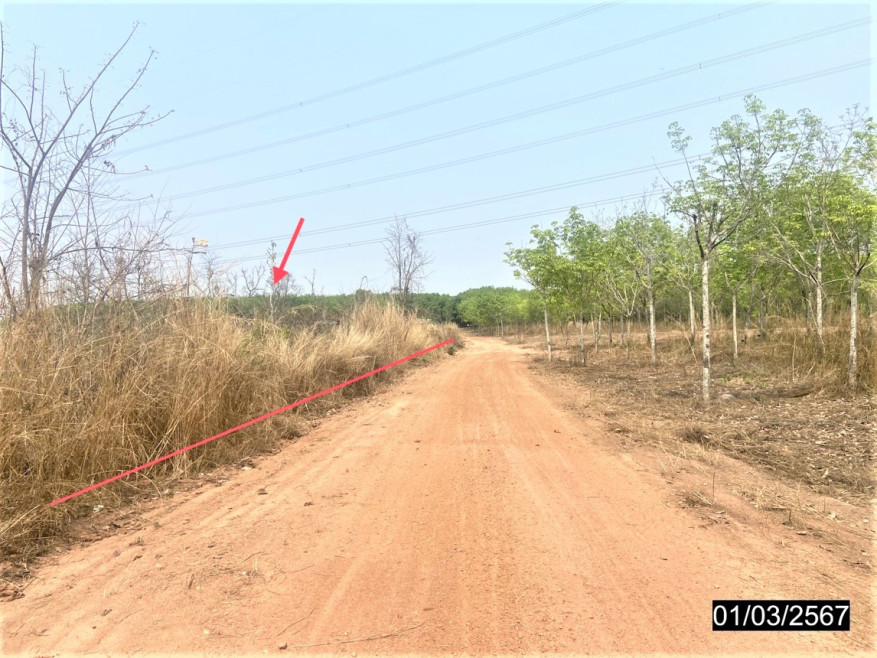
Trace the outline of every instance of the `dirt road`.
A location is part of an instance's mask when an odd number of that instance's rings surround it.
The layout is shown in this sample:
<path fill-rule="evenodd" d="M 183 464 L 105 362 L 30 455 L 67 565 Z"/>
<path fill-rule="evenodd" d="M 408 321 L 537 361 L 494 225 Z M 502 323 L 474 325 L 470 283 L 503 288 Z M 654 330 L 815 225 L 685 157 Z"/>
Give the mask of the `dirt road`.
<path fill-rule="evenodd" d="M 702 528 L 692 511 L 670 504 L 666 482 L 605 446 L 604 427 L 563 410 L 549 384 L 532 374 L 520 349 L 495 340 L 472 339 L 465 351 L 413 372 L 391 389 L 345 408 L 307 436 L 219 485 L 208 485 L 154 505 L 144 517 L 142 530 L 121 533 L 59 555 L 43 567 L 23 598 L 2 604 L 4 653 L 241 653 L 284 652 L 335 653 L 704 653 L 864 650 L 871 635 L 855 612 L 868 586 L 845 577 L 822 578 L 837 569 L 826 552 L 789 552 L 771 532 L 742 532 L 734 526 Z M 854 598 L 853 633 L 713 633 L 709 624 L 713 598 Z"/>

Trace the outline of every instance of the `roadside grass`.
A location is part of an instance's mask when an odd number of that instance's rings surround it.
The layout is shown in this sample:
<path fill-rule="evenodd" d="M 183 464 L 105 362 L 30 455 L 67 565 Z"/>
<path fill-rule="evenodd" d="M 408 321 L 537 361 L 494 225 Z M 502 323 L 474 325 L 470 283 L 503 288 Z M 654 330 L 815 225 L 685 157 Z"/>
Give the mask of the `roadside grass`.
<path fill-rule="evenodd" d="M 691 344 L 681 327 L 664 327 L 658 334 L 658 364 L 651 366 L 645 331 L 634 331 L 629 344 L 621 345 L 616 334 L 613 346 L 608 345 L 605 334 L 597 350 L 589 340 L 586 368 L 576 364 L 578 349 L 575 335 L 558 341 L 554 360 L 549 364 L 543 356 L 535 359 L 554 375 L 566 378 L 577 388 L 586 389 L 594 407 L 603 412 L 613 430 L 635 441 L 646 441 L 674 455 L 697 456 L 702 460 L 713 451 L 754 464 L 817 494 L 835 497 L 860 506 L 874 498 L 874 443 L 877 432 L 873 393 L 877 388 L 877 340 L 866 326 L 860 341 L 860 391 L 851 395 L 845 387 L 847 337 L 842 317 L 826 332 L 826 351 L 820 356 L 811 337 L 800 327 L 787 322 L 761 338 L 751 339 L 739 348 L 739 358 L 734 362 L 729 330 L 716 331 L 713 342 L 712 402 L 703 404 L 700 389 L 701 362 L 698 344 Z M 544 351 L 544 339 L 534 332 L 523 340 L 534 348 Z"/>
<path fill-rule="evenodd" d="M 193 303 L 162 302 L 148 310 L 124 307 L 96 322 L 83 323 L 58 312 L 32 316 L 2 330 L 0 348 L 0 555 L 28 558 L 38 555 L 74 521 L 96 509 L 115 507 L 132 498 L 161 491 L 169 481 L 192 477 L 217 465 L 230 463 L 267 451 L 281 440 L 301 436 L 307 425 L 303 419 L 344 403 L 344 399 L 367 394 L 395 375 L 395 369 L 367 379 L 55 507 L 48 506 L 51 501 L 397 359 L 450 337 L 460 338 L 455 326 L 418 322 L 391 304 L 367 301 L 357 306 L 340 325 L 326 330 L 281 328 L 270 323 L 231 316 L 219 303 L 203 300 Z"/>
<path fill-rule="evenodd" d="M 543 329 L 508 339 L 532 349 L 532 366 L 570 393 L 569 408 L 599 421 L 609 432 L 601 439 L 666 480 L 679 506 L 691 509 L 700 527 L 753 523 L 770 532 L 750 515 L 752 509 L 790 531 L 778 535 L 783 546 L 800 534 L 810 536 L 814 547 L 833 553 L 836 559 L 868 576 L 873 570 L 874 441 L 877 436 L 874 407 L 875 342 L 868 327 L 862 334 L 860 357 L 862 388 L 853 395 L 845 388 L 846 336 L 842 319 L 827 334 L 825 355 L 808 347 L 809 336 L 802 329 L 787 325 L 741 347 L 739 359 L 734 364 L 730 332 L 714 334 L 712 402 L 705 404 L 701 401 L 699 348 L 689 343 L 686 331 L 678 326 L 658 330 L 658 364 L 652 367 L 644 330 L 635 331 L 630 345 L 608 344 L 605 334 L 597 351 L 588 341 L 588 366 L 577 365 L 578 349 L 575 335 L 556 341 L 555 358 L 550 364 L 545 357 Z"/>

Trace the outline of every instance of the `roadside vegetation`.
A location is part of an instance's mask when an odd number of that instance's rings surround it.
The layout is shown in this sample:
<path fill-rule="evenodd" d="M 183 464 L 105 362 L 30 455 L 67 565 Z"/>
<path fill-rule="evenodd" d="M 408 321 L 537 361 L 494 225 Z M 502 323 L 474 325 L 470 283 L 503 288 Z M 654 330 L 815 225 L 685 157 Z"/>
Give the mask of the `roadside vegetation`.
<path fill-rule="evenodd" d="M 826 351 L 834 357 L 825 361 L 808 342 L 800 326 L 790 323 L 778 327 L 770 337 L 750 340 L 735 361 L 732 357 L 731 331 L 722 318 L 714 336 L 714 400 L 708 405 L 701 400 L 698 376 L 702 362 L 679 324 L 658 325 L 663 337 L 658 347 L 659 367 L 651 366 L 647 324 L 634 322 L 630 344 L 602 340 L 598 350 L 590 351 L 588 367 L 579 366 L 576 331 L 557 332 L 555 358 L 549 363 L 544 355 L 535 358 L 534 366 L 577 390 L 581 413 L 601 415 L 620 444 L 632 441 L 657 449 L 668 471 L 680 457 L 696 457 L 708 463 L 714 450 L 760 467 L 794 486 L 802 486 L 817 494 L 841 499 L 854 504 L 867 505 L 874 495 L 874 436 L 877 430 L 873 397 L 869 395 L 849 395 L 838 381 L 844 377 L 846 341 L 843 317 L 826 324 Z M 509 339 L 530 346 L 538 353 L 544 335 L 536 325 L 527 333 Z M 870 346 L 866 356 L 873 368 L 875 354 Z"/>
<path fill-rule="evenodd" d="M 538 359 L 550 372 L 586 392 L 588 407 L 603 411 L 618 434 L 649 442 L 675 459 L 684 454 L 716 450 L 761 466 L 813 491 L 864 503 L 874 497 L 874 394 L 877 390 L 877 273 L 873 249 L 877 235 L 877 124 L 853 108 L 833 127 L 804 109 L 792 118 L 779 110 L 769 113 L 756 97 L 745 101 L 745 116 L 735 115 L 710 132 L 711 150 L 699 156 L 688 155 L 690 139 L 675 122 L 667 132 L 673 146 L 688 162 L 688 177 L 643 194 L 641 203 L 588 219 L 574 206 L 564 220 L 532 228 L 528 246 L 507 245 L 506 261 L 532 290 L 482 289 L 464 292 L 458 305 L 460 317 L 486 334 L 504 335 L 530 345 L 544 355 Z"/>
<path fill-rule="evenodd" d="M 368 371 L 454 335 L 455 327 L 418 322 L 393 304 L 367 301 L 357 306 L 339 325 L 326 329 L 286 329 L 265 321 L 233 317 L 218 300 L 167 301 L 143 307 L 113 307 L 95 322 L 83 323 L 58 310 L 28 315 L 4 329 L 0 347 L 0 552 L 30 554 L 38 551 L 72 519 L 89 513 L 95 505 L 112 507 L 129 498 L 163 491 L 170 480 L 195 477 L 210 467 L 252 457 L 304 432 L 310 419 L 352 397 L 368 393 L 396 373 L 382 373 L 68 502 L 50 508 L 53 500 Z"/>
<path fill-rule="evenodd" d="M 816 486 L 832 482 L 860 496 L 871 493 L 872 420 L 868 396 L 877 391 L 877 278 L 872 251 L 877 229 L 877 125 L 854 108 L 834 127 L 804 109 L 793 117 L 747 97 L 744 111 L 712 130 L 707 154 L 689 155 L 690 139 L 678 124 L 670 125 L 669 142 L 688 164 L 689 176 L 643 195 L 642 203 L 588 219 L 574 206 L 564 220 L 533 228 L 528 246 L 507 245 L 506 260 L 532 289 L 481 287 L 453 296 L 420 292 L 430 259 L 419 234 L 398 217 L 387 230 L 383 247 L 393 280 L 389 292 L 326 296 L 318 291 L 317 272 L 272 284 L 278 246 L 272 243 L 263 264 L 237 272 L 223 270 L 198 239 L 181 249 L 172 209 L 129 199 L 119 187 L 114 151 L 126 136 L 162 120 L 163 114 L 129 107 L 129 96 L 142 82 L 155 54 L 149 53 L 127 86 L 100 85 L 136 32 L 137 26 L 96 75 L 78 88 L 39 69 L 37 52 L 25 67 L 9 66 L 0 37 L 0 164 L 12 184 L 0 216 L 0 552 L 38 553 L 73 518 L 217 465 L 246 458 L 304 430 L 300 417 L 370 390 L 380 381 L 369 379 L 295 412 L 283 415 L 52 509 L 48 502 L 453 335 L 459 325 L 528 342 L 537 330 L 544 339 L 546 361 L 556 370 L 566 369 L 592 391 L 639 414 L 685 421 L 677 433 L 681 439 L 743 452 Z M 780 431 L 772 417 L 784 412 L 764 400 L 791 400 L 795 410 Z M 821 412 L 825 425 L 844 428 L 826 439 L 811 421 Z M 810 434 L 792 428 L 809 423 Z"/>
<path fill-rule="evenodd" d="M 99 83 L 133 36 L 133 32 L 92 80 L 77 89 L 37 68 L 36 50 L 29 68 L 11 67 L 6 60 L 0 30 L 0 164 L 13 182 L 0 212 L 0 555 L 15 560 L 20 570 L 64 532 L 71 520 L 139 496 L 160 495 L 176 480 L 197 477 L 211 467 L 247 459 L 303 433 L 313 418 L 351 397 L 366 394 L 399 371 L 382 373 L 55 507 L 49 502 L 456 335 L 456 326 L 421 320 L 410 299 L 430 258 L 403 220 L 387 233 L 386 251 L 395 276 L 392 291 L 379 298 L 364 290 L 343 301 L 314 294 L 297 298 L 290 277 L 275 287 L 269 273 L 253 269 L 236 274 L 218 270 L 209 258 L 200 265 L 203 244 L 193 238 L 191 247 L 174 248 L 177 231 L 170 210 L 145 212 L 116 188 L 113 150 L 125 136 L 163 118 L 126 107 L 128 94 L 140 83 L 155 54 L 149 54 L 129 85 L 117 96 L 102 95 Z"/>
<path fill-rule="evenodd" d="M 676 323 L 685 330 L 701 361 L 700 382 L 703 401 L 711 400 L 714 323 L 726 317 L 732 337 L 730 359 L 738 359 L 741 346 L 755 336 L 768 336 L 795 326 L 807 332 L 800 337 L 818 356 L 816 371 L 834 371 L 838 355 L 827 343 L 827 317 L 844 318 L 846 339 L 842 384 L 850 394 L 875 390 L 874 362 L 865 355 L 873 344 L 877 287 L 873 251 L 877 229 L 877 123 L 852 109 L 838 126 L 830 126 L 804 109 L 793 119 L 780 110 L 769 113 L 756 97 L 746 99 L 745 118 L 737 114 L 710 132 L 711 150 L 703 156 L 688 156 L 689 139 L 677 123 L 670 126 L 671 145 L 688 161 L 690 176 L 679 182 L 666 181 L 662 193 L 645 193 L 637 206 L 619 209 L 614 216 L 588 219 L 574 207 L 564 221 L 533 227 L 529 246 L 507 248 L 506 257 L 518 277 L 532 285 L 541 303 L 548 360 L 553 359 L 551 325 L 558 321 L 574 323 L 578 336 L 578 363 L 587 365 L 586 333 L 591 333 L 595 347 L 603 334 L 616 328 L 620 342 L 631 343 L 631 324 L 637 320 L 647 323 L 652 365 L 658 365 L 658 323 Z M 503 309 L 493 310 L 489 323 L 501 326 L 503 314 L 518 304 L 512 295 Z"/>

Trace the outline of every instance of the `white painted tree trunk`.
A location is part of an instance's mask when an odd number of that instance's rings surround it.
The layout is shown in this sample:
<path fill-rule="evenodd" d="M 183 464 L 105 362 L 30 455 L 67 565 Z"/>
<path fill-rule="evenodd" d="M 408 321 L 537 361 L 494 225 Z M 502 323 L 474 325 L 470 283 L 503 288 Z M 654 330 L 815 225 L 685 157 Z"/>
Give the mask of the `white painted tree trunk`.
<path fill-rule="evenodd" d="M 858 296 L 859 276 L 859 272 L 854 272 L 851 285 L 850 300 L 850 336 L 849 349 L 848 372 L 848 386 L 854 390 L 857 384 L 857 336 L 858 314 Z"/>
<path fill-rule="evenodd" d="M 702 396 L 705 402 L 709 402 L 710 398 L 710 338 L 711 324 L 709 296 L 709 256 L 707 255 L 701 260 L 702 288 Z"/>
<path fill-rule="evenodd" d="M 547 303 L 543 297 L 543 303 L 544 323 L 546 335 L 546 340 L 548 359 L 550 362 L 552 359 L 552 350 L 550 334 L 548 314 L 547 307 Z"/>
<path fill-rule="evenodd" d="M 693 290 L 689 288 L 688 292 L 689 304 L 689 323 L 690 325 L 689 330 L 690 342 L 693 343 L 696 338 L 696 324 L 695 315 L 696 313 L 694 301 Z"/>
<path fill-rule="evenodd" d="M 651 353 L 651 364 L 655 367 L 657 358 L 656 355 L 656 328 L 655 305 L 653 289 L 649 286 L 648 293 L 649 319 L 649 341 Z"/>
<path fill-rule="evenodd" d="M 820 242 L 817 249 L 816 273 L 816 316 L 815 320 L 817 337 L 817 343 L 820 353 L 824 352 L 823 289 L 822 254 L 822 246 Z"/>
<path fill-rule="evenodd" d="M 732 290 L 732 329 L 733 351 L 733 359 L 735 363 L 738 358 L 738 341 L 737 318 L 737 290 Z"/>

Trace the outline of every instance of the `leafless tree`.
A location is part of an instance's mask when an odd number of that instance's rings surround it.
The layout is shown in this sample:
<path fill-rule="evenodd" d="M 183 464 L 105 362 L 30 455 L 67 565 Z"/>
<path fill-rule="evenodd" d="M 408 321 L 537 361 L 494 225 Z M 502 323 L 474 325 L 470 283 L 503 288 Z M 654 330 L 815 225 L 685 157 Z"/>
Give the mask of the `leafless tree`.
<path fill-rule="evenodd" d="M 118 172 L 110 157 L 115 144 L 127 134 L 161 120 L 161 116 L 150 117 L 147 108 L 131 112 L 124 107 L 129 95 L 140 83 L 155 54 L 151 51 L 126 88 L 108 101 L 98 93 L 98 84 L 132 39 L 138 27 L 136 23 L 124 42 L 112 53 L 94 77 L 78 92 L 71 87 L 63 70 L 60 75 L 60 103 L 56 104 L 46 72 L 38 67 L 35 47 L 27 67 L 7 67 L 5 34 L 0 23 L 0 142 L 3 146 L 0 169 L 14 174 L 14 190 L 4 201 L 0 215 L 0 231 L 4 247 L 0 256 L 0 293 L 12 318 L 46 303 L 49 296 L 73 294 L 86 302 L 100 293 L 93 288 L 99 270 L 114 280 L 114 294 L 104 290 L 103 295 L 128 295 L 129 277 L 139 278 L 135 286 L 145 289 L 155 284 L 146 275 L 145 264 L 164 242 L 162 230 L 148 239 L 130 213 L 106 212 L 109 203 L 120 199 L 107 184 L 107 179 Z M 167 216 L 152 225 L 168 228 Z"/>
<path fill-rule="evenodd" d="M 208 252 L 204 255 L 203 268 L 203 273 L 205 284 L 205 291 L 208 296 L 213 297 L 221 297 L 225 295 L 234 294 L 234 290 L 236 286 L 232 286 L 232 280 L 229 267 L 221 265 L 221 261 L 218 253 L 214 252 Z"/>
<path fill-rule="evenodd" d="M 264 294 L 264 289 L 265 283 L 268 279 L 268 272 L 263 264 L 249 268 L 241 268 L 241 275 L 243 286 L 243 291 L 247 297 L 254 297 Z"/>
<path fill-rule="evenodd" d="M 432 261 L 432 256 L 424 248 L 421 234 L 411 229 L 404 218 L 396 217 L 394 222 L 387 228 L 384 247 L 389 268 L 393 276 L 392 292 L 397 295 L 400 303 L 404 308 L 410 304 L 410 295 L 419 289 L 426 274 L 426 268 Z"/>
<path fill-rule="evenodd" d="M 310 292 L 310 296 L 312 300 L 316 298 L 316 291 L 315 293 L 316 285 L 316 279 L 317 273 L 315 268 L 312 268 L 312 272 L 310 276 L 305 275 L 305 280 L 308 284 Z"/>

